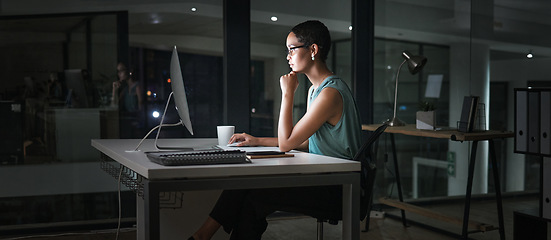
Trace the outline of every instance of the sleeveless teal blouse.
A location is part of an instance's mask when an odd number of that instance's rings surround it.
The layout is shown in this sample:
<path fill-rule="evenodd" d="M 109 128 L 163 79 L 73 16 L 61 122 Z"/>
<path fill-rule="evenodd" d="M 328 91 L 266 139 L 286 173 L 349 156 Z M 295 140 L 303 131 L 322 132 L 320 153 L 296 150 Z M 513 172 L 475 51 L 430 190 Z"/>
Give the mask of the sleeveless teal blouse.
<path fill-rule="evenodd" d="M 343 100 L 343 112 L 341 118 L 338 123 L 334 126 L 326 122 L 309 138 L 309 152 L 311 153 L 347 159 L 353 159 L 355 155 L 361 146 L 361 124 L 358 110 L 352 94 L 348 86 L 343 80 L 336 76 L 329 76 L 317 89 L 313 89 L 310 94 L 309 105 L 313 102 L 324 88 L 329 87 L 338 90 Z"/>

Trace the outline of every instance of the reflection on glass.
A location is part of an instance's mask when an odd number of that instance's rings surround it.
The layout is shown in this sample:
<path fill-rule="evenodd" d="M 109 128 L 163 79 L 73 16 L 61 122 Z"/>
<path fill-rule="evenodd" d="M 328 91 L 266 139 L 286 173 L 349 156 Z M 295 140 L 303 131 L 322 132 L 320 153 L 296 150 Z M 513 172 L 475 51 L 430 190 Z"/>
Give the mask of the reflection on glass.
<path fill-rule="evenodd" d="M 102 14 L 93 15 L 70 14 L 0 19 L 3 31 L 10 31 L 10 37 L 0 40 L 3 51 L 2 57 L 10 60 L 8 65 L 3 61 L 0 79 L 11 79 L 3 82 L 0 97 L 0 108 L 2 112 L 1 135 L 9 140 L 10 144 L 0 144 L 0 179 L 4 184 L 0 193 L 0 225 L 4 227 L 32 224 L 112 219 L 117 216 L 116 191 L 116 182 L 99 168 L 100 154 L 90 146 L 90 138 L 101 138 L 118 137 L 118 110 L 109 107 L 109 97 L 111 84 L 116 77 L 115 70 L 117 55 L 117 17 L 114 13 Z M 131 192 L 123 191 L 124 201 L 123 217 L 135 217 L 135 197 Z"/>

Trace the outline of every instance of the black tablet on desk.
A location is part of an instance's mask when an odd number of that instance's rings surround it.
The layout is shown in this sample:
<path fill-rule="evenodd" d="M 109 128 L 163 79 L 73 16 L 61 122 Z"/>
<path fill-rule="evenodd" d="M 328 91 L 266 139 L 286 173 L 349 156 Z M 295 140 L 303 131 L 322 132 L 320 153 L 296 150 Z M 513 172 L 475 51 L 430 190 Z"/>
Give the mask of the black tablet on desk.
<path fill-rule="evenodd" d="M 265 158 L 275 158 L 292 157 L 295 155 L 284 152 L 278 151 L 252 151 L 246 153 L 248 158 L 252 159 Z"/>
<path fill-rule="evenodd" d="M 251 152 L 247 152 L 247 155 L 251 156 L 255 156 L 272 155 L 284 155 L 285 153 L 286 152 L 276 151 L 255 151 Z"/>

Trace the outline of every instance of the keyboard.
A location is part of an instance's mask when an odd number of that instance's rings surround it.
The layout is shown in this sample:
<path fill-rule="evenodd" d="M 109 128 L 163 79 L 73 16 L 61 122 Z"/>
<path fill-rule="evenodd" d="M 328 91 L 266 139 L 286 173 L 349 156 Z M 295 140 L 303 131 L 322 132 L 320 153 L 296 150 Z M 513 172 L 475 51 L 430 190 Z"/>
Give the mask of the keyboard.
<path fill-rule="evenodd" d="M 197 151 L 171 151 L 149 152 L 145 153 L 149 160 L 155 163 L 166 166 L 177 166 L 200 165 L 227 164 L 236 164 L 251 163 L 250 159 L 247 158 L 245 151 L 237 150 L 201 150 Z"/>

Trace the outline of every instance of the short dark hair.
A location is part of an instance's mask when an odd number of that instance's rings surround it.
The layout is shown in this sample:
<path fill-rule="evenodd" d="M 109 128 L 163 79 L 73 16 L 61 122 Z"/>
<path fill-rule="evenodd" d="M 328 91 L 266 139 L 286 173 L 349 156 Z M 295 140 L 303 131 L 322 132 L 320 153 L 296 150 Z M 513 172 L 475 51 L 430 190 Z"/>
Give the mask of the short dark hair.
<path fill-rule="evenodd" d="M 299 42 L 309 46 L 315 43 L 319 46 L 319 52 L 321 60 L 325 61 L 327 59 L 331 45 L 331 37 L 328 28 L 321 22 L 317 20 L 309 20 L 299 24 L 292 28 L 291 32 L 295 34 Z"/>

